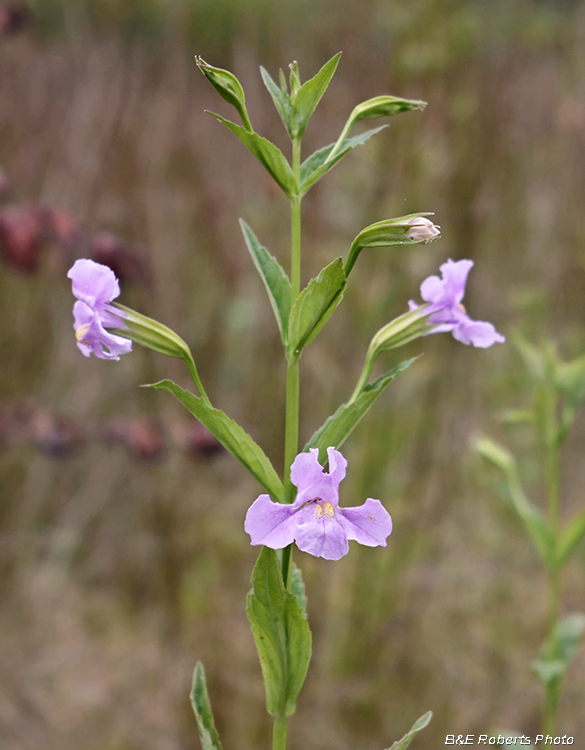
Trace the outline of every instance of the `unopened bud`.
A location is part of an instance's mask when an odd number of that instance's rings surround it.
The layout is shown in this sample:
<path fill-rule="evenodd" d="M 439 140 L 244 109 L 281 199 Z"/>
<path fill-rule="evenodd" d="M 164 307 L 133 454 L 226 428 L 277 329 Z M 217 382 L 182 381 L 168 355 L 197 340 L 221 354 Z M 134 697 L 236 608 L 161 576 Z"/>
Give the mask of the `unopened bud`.
<path fill-rule="evenodd" d="M 223 99 L 235 107 L 239 114 L 245 127 L 250 132 L 254 132 L 246 108 L 244 91 L 241 84 L 234 74 L 229 71 L 209 65 L 199 56 L 195 56 L 196 63 L 199 68 Z"/>
<path fill-rule="evenodd" d="M 419 216 L 408 221 L 407 223 L 412 227 L 405 232 L 405 236 L 413 241 L 428 244 L 438 237 L 440 236 L 440 227 L 436 225 L 431 221 L 425 217 Z"/>

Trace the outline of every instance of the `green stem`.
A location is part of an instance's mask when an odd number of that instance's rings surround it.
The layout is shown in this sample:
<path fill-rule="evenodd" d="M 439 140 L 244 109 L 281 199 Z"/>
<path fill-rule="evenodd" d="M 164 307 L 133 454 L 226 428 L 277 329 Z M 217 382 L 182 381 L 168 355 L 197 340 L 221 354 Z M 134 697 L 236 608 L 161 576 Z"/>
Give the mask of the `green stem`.
<path fill-rule="evenodd" d="M 277 716 L 274 718 L 273 731 L 272 750 L 286 750 L 287 742 L 287 720 L 286 716 Z"/>
<path fill-rule="evenodd" d="M 367 385 L 375 364 L 376 358 L 375 352 L 369 349 L 367 353 L 363 368 L 358 381 L 350 398 L 348 403 L 355 401 Z"/>
<path fill-rule="evenodd" d="M 285 492 L 288 503 L 293 501 L 294 489 L 290 479 L 290 468 L 298 452 L 299 432 L 299 360 L 294 356 L 287 364 L 285 427 L 284 473 Z M 297 195 L 290 198 L 291 218 L 291 299 L 293 304 L 300 294 L 301 280 L 301 199 Z M 301 148 L 299 138 L 293 140 L 292 149 L 292 167 L 296 182 L 298 187 L 300 180 Z M 288 588 L 290 584 L 290 574 L 292 555 L 292 544 L 283 550 L 282 559 L 282 572 L 284 584 Z"/>
<path fill-rule="evenodd" d="M 556 552 L 558 545 L 560 526 L 560 464 L 558 447 L 551 441 L 550 434 L 556 435 L 556 426 L 553 406 L 549 417 L 551 426 L 546 444 L 545 468 L 547 491 L 548 519 L 554 553 L 554 558 L 548 567 L 548 589 L 549 601 L 547 623 L 548 638 L 552 641 L 557 628 L 560 615 L 560 568 L 556 561 Z M 545 687 L 545 700 L 543 724 L 543 730 L 545 734 L 555 735 L 556 719 L 560 697 L 561 686 L 554 681 Z"/>

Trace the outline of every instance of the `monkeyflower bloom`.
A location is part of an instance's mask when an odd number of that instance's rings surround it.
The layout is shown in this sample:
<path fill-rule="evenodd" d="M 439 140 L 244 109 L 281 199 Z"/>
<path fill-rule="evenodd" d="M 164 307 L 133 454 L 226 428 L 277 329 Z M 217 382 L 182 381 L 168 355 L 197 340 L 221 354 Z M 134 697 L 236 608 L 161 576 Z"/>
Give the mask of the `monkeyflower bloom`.
<path fill-rule="evenodd" d="M 106 328 L 116 329 L 126 327 L 123 321 L 124 313 L 109 304 L 120 294 L 119 283 L 113 271 L 108 267 L 87 259 L 81 259 L 76 261 L 67 274 L 72 281 L 73 294 L 77 299 L 73 309 L 75 333 L 78 347 L 87 358 L 92 353 L 101 359 L 119 360 L 119 355 L 130 352 L 133 344 L 129 339 L 109 333 Z"/>
<path fill-rule="evenodd" d="M 264 545 L 273 549 L 281 549 L 295 541 L 300 550 L 330 560 L 338 560 L 349 552 L 349 540 L 355 540 L 366 546 L 386 546 L 386 539 L 392 531 L 392 519 L 379 500 L 369 498 L 359 507 L 339 508 L 339 485 L 345 476 L 347 461 L 339 451 L 330 446 L 327 450 L 329 462 L 329 473 L 325 473 L 318 460 L 319 452 L 317 448 L 298 454 L 291 467 L 291 480 L 298 490 L 295 501 L 291 504 L 274 503 L 267 494 L 260 495 L 248 510 L 245 522 L 245 530 L 251 536 L 251 545 Z"/>
<path fill-rule="evenodd" d="M 498 333 L 493 325 L 489 322 L 475 321 L 468 316 L 462 304 L 468 274 L 474 262 L 470 260 L 461 260 L 456 262 L 449 260 L 440 266 L 442 277 L 430 276 L 422 284 L 420 288 L 421 297 L 428 305 L 425 310 L 426 314 L 431 313 L 428 318 L 428 322 L 437 326 L 429 333 L 451 332 L 455 339 L 465 344 L 471 344 L 476 347 L 486 348 L 505 341 L 505 337 Z M 410 310 L 416 310 L 419 306 L 411 300 L 409 304 Z"/>

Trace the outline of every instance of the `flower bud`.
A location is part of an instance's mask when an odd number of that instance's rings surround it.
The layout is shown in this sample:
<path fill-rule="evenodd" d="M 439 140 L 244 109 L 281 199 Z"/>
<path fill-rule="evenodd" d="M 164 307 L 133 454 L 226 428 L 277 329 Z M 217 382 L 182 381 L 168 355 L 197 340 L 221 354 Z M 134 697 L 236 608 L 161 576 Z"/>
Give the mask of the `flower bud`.
<path fill-rule="evenodd" d="M 245 127 L 250 132 L 254 132 L 248 115 L 245 103 L 245 94 L 242 86 L 234 74 L 226 70 L 212 66 L 205 62 L 200 56 L 195 56 L 196 63 L 199 68 L 216 90 L 227 102 L 235 107 L 239 114 Z"/>
<path fill-rule="evenodd" d="M 418 100 L 410 100 L 387 95 L 375 97 L 360 104 L 355 107 L 347 121 L 337 142 L 327 158 L 326 162 L 331 160 L 341 149 L 343 143 L 356 123 L 361 120 L 389 116 L 412 110 L 421 110 L 425 108 L 426 102 Z"/>
<path fill-rule="evenodd" d="M 409 214 L 405 216 L 385 220 L 372 224 L 361 231 L 352 244 L 345 268 L 346 277 L 353 267 L 362 249 L 369 247 L 386 247 L 411 244 L 418 242 L 426 244 L 440 235 L 439 228 L 422 215 Z"/>
<path fill-rule="evenodd" d="M 440 236 L 440 228 L 428 219 L 422 216 L 419 216 L 408 221 L 407 223 L 412 227 L 405 232 L 405 236 L 413 241 L 428 244 L 438 237 Z"/>

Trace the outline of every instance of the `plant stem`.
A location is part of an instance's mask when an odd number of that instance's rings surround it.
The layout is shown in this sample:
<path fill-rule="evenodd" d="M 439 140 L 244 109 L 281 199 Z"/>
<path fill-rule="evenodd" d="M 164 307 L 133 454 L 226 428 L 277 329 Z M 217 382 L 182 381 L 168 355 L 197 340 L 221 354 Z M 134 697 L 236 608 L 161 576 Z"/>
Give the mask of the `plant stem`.
<path fill-rule="evenodd" d="M 549 600 L 547 622 L 547 633 L 551 643 L 558 625 L 560 613 L 560 569 L 556 561 L 556 552 L 558 545 L 560 518 L 560 471 L 559 450 L 557 445 L 548 440 L 546 445 L 545 468 L 547 492 L 548 518 L 549 528 L 551 532 L 554 558 L 548 566 L 548 594 Z M 543 723 L 543 730 L 545 734 L 555 735 L 556 719 L 560 696 L 560 685 L 554 681 L 545 686 L 545 701 Z M 554 411 L 551 419 L 554 419 Z"/>
<path fill-rule="evenodd" d="M 272 750 L 286 750 L 287 742 L 287 720 L 286 716 L 277 716 L 274 718 L 273 731 Z"/>
<path fill-rule="evenodd" d="M 287 364 L 285 426 L 284 470 L 284 481 L 286 497 L 288 502 L 293 502 L 294 489 L 290 479 L 290 468 L 298 452 L 299 426 L 299 360 L 294 356 Z M 301 197 L 294 196 L 290 198 L 291 220 L 291 263 L 290 267 L 291 285 L 291 300 L 293 305 L 300 293 L 301 281 Z M 300 180 L 301 146 L 300 139 L 296 137 L 292 144 L 292 167 L 296 182 L 298 187 Z M 292 544 L 283 550 L 282 559 L 282 572 L 284 584 L 288 589 L 290 585 L 290 575 L 292 555 Z"/>

